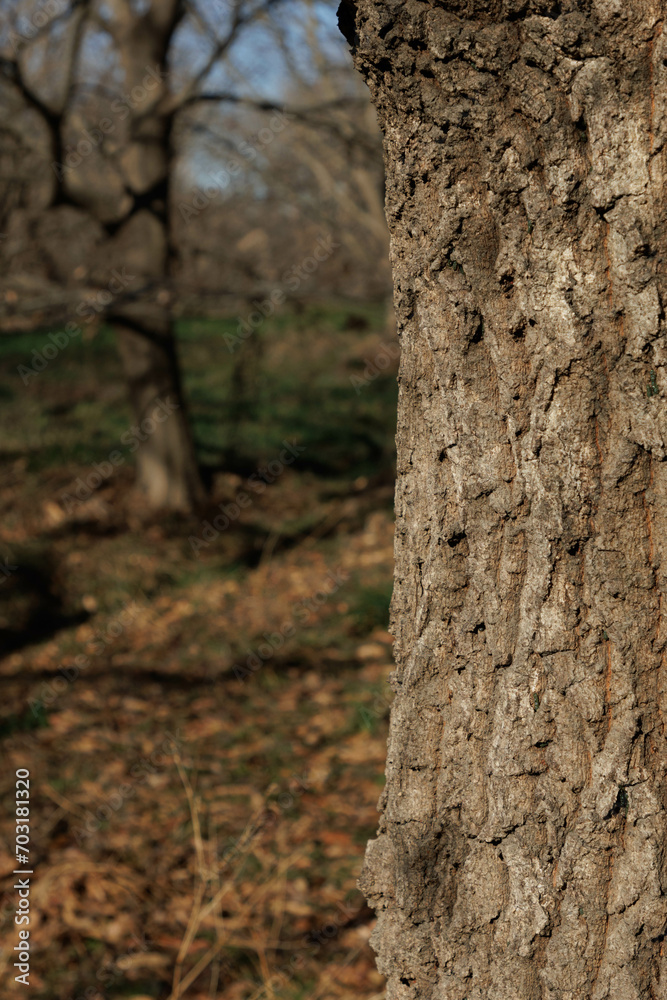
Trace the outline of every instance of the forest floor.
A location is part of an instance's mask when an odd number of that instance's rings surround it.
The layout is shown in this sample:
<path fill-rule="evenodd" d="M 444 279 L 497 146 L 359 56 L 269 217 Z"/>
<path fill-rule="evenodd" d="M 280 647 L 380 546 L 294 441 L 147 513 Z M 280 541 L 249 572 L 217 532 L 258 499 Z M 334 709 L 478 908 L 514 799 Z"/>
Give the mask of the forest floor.
<path fill-rule="evenodd" d="M 0 342 L 0 401 L 4 409 L 0 498 L 0 590 L 2 802 L 0 817 L 0 981 L 3 996 L 23 995 L 15 980 L 15 771 L 30 771 L 30 984 L 36 1000 L 119 1000 L 125 998 L 268 1000 L 380 998 L 384 991 L 368 941 L 374 920 L 356 886 L 366 842 L 377 826 L 376 805 L 383 783 L 392 650 L 387 625 L 392 573 L 395 382 L 394 345 L 374 307 L 335 306 L 277 318 L 239 352 L 228 352 L 222 335 L 239 321 L 181 321 L 179 340 L 195 436 L 212 493 L 205 509 L 189 517 L 151 514 L 134 493 L 132 455 L 122 438 L 132 424 L 113 340 L 103 327 L 70 345 L 24 385 L 16 369 L 49 343 L 44 333 L 5 337 Z M 106 476 L 109 453 L 120 448 L 125 460 Z"/>

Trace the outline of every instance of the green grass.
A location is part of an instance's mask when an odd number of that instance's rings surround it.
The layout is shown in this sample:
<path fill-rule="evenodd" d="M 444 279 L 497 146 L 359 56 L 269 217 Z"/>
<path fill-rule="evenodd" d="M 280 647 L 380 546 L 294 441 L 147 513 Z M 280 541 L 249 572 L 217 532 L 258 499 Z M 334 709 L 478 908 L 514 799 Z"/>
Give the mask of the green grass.
<path fill-rule="evenodd" d="M 358 704 L 354 706 L 355 714 L 351 728 L 352 732 L 366 732 L 372 735 L 383 728 L 387 712 L 383 713 L 373 707 L 366 704 Z"/>
<path fill-rule="evenodd" d="M 13 714 L 0 719 L 0 740 L 10 735 L 17 733 L 27 733 L 49 726 L 48 714 L 43 705 L 36 705 L 34 713 L 31 708 L 19 714 Z"/>
<path fill-rule="evenodd" d="M 260 466 L 279 457 L 285 439 L 296 441 L 305 449 L 294 465 L 323 475 L 367 476 L 392 467 L 394 418 L 397 391 L 394 373 L 382 374 L 357 393 L 349 377 L 366 362 L 360 345 L 369 332 L 382 330 L 382 308 L 374 306 L 314 305 L 297 314 L 286 311 L 269 319 L 231 354 L 223 337 L 237 330 L 238 316 L 218 320 L 182 319 L 176 329 L 187 400 L 200 460 L 205 465 L 249 474 Z M 113 449 L 120 449 L 130 466 L 134 458 L 119 440 L 133 422 L 113 333 L 103 326 L 92 337 L 73 339 L 46 367 L 24 385 L 16 368 L 33 363 L 32 350 L 40 351 L 49 344 L 48 331 L 7 335 L 0 339 L 0 397 L 6 414 L 2 450 L 6 459 L 27 456 L 29 470 L 35 472 L 102 461 Z M 348 329 L 349 317 L 362 317 L 368 330 Z"/>
<path fill-rule="evenodd" d="M 392 464 L 393 441 L 386 428 L 392 428 L 397 389 L 393 375 L 380 377 L 360 393 L 356 393 L 349 376 L 356 366 L 340 360 L 360 334 L 344 330 L 348 314 L 342 309 L 315 307 L 297 316 L 286 314 L 270 319 L 232 354 L 227 350 L 223 334 L 234 331 L 235 321 L 185 321 L 178 327 L 182 359 L 195 434 L 203 460 L 214 465 L 231 465 L 246 473 L 280 455 L 285 439 L 296 440 L 304 449 L 297 465 L 322 473 L 366 475 Z"/>
<path fill-rule="evenodd" d="M 355 630 L 362 635 L 366 635 L 375 628 L 387 629 L 389 621 L 389 611 L 393 585 L 390 580 L 380 586 L 374 587 L 357 587 L 352 596 L 349 616 L 354 624 Z"/>

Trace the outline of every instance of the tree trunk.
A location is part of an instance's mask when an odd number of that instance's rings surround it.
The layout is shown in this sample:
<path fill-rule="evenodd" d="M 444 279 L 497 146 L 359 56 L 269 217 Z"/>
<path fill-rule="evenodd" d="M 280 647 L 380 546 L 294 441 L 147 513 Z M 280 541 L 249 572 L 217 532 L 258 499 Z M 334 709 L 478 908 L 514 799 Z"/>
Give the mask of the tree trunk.
<path fill-rule="evenodd" d="M 153 306 L 131 314 L 128 309 L 123 321 L 114 324 L 136 424 L 130 431 L 131 442 L 138 442 L 136 456 L 137 486 L 151 507 L 188 511 L 203 499 L 203 492 L 180 381 L 179 367 L 169 312 Z"/>
<path fill-rule="evenodd" d="M 137 447 L 138 482 L 152 507 L 192 508 L 203 495 L 193 440 L 185 416 L 173 329 L 167 306 L 176 251 L 170 225 L 170 184 L 174 166 L 173 131 L 178 104 L 166 83 L 171 73 L 170 52 L 172 41 L 188 8 L 182 0 L 155 0 L 140 4 L 125 0 L 107 0 L 102 26 L 116 46 L 102 61 L 106 68 L 88 85 L 78 79 L 89 29 L 101 16 L 96 4 L 78 4 L 65 28 L 70 37 L 65 89 L 50 79 L 49 38 L 42 59 L 25 59 L 26 49 L 2 60 L 10 104 L 22 101 L 39 116 L 49 139 L 51 161 L 47 186 L 34 204 L 50 197 L 50 210 L 61 213 L 42 229 L 42 248 L 58 282 L 67 284 L 79 271 L 88 272 L 90 284 L 98 289 L 96 296 L 77 302 L 77 315 L 102 311 L 119 332 L 119 345 L 137 423 L 127 434 L 131 449 Z M 80 238 L 82 205 L 94 223 L 88 253 Z M 84 94 L 98 89 L 109 92 L 108 100 L 87 108 Z M 62 232 L 63 218 L 79 222 L 73 239 Z M 104 228 L 108 235 L 101 252 L 94 249 Z M 152 414 L 159 401 L 164 405 L 155 418 Z M 147 435 L 141 427 L 144 423 L 155 428 Z M 36 157 L 47 157 L 45 148 Z M 38 95 L 49 91 L 48 100 Z"/>
<path fill-rule="evenodd" d="M 339 20 L 371 89 L 385 137 L 388 218 L 402 354 L 398 430 L 396 568 L 393 616 L 397 669 L 380 831 L 368 847 L 362 884 L 379 917 L 373 939 L 380 970 L 389 977 L 388 997 L 427 1000 L 643 1000 L 667 997 L 667 952 L 663 955 L 667 910 L 667 748 L 663 716 L 667 690 L 665 609 L 667 524 L 665 280 L 667 275 L 666 172 L 667 43 L 661 27 L 666 3 L 636 0 L 445 2 L 359 0 L 342 4 Z"/>
<path fill-rule="evenodd" d="M 110 306 L 108 315 L 118 334 L 118 343 L 137 424 L 152 420 L 156 429 L 140 440 L 137 455 L 137 484 L 152 507 L 189 510 L 204 496 L 193 440 L 187 420 L 170 309 L 170 282 L 177 250 L 173 243 L 170 213 L 170 190 L 174 166 L 173 135 L 175 108 L 168 86 L 170 45 L 185 10 L 182 0 L 156 0 L 140 12 L 124 0 L 115 4 L 115 19 L 108 24 L 116 43 L 130 113 L 110 161 L 121 179 L 127 204 L 113 221 L 107 256 L 111 290 L 114 276 L 131 271 L 131 287 Z M 170 398 L 176 406 L 162 424 L 151 417 L 158 399 Z"/>

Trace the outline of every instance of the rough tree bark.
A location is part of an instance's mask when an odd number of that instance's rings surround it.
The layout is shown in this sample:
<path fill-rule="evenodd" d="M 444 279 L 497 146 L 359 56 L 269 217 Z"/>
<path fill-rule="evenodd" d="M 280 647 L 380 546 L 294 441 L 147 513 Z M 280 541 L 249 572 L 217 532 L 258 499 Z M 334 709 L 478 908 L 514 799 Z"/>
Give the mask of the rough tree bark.
<path fill-rule="evenodd" d="M 389 977 L 389 998 L 460 1000 L 643 1000 L 667 997 L 667 819 L 666 662 L 667 452 L 666 229 L 667 47 L 664 0 L 440 0 L 345 0 L 338 17 L 377 107 L 385 138 L 388 216 L 402 357 L 400 377 L 395 591 L 392 612 L 397 668 L 380 830 L 368 847 L 361 883 L 379 916 L 373 939 L 381 971 Z"/>

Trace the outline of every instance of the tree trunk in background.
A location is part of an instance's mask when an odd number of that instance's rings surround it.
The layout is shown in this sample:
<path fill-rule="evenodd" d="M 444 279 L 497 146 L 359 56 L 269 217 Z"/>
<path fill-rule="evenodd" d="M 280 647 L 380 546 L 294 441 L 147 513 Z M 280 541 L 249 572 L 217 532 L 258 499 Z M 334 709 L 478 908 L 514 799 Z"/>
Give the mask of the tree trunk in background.
<path fill-rule="evenodd" d="M 123 220 L 114 224 L 109 259 L 110 274 L 127 267 L 133 278 L 130 295 L 110 308 L 110 318 L 118 334 L 118 342 L 136 421 L 140 424 L 154 408 L 155 399 L 169 397 L 179 406 L 142 441 L 137 452 L 137 484 L 153 508 L 192 509 L 203 497 L 204 491 L 197 463 L 195 449 L 185 410 L 171 313 L 169 284 L 175 250 L 171 243 L 170 220 L 170 183 L 173 164 L 172 135 L 174 108 L 164 82 L 168 76 L 168 55 L 173 35 L 183 14 L 182 0 L 155 0 L 140 14 L 125 0 L 114 0 L 115 20 L 110 28 L 116 39 L 124 72 L 123 90 L 132 97 L 126 135 L 114 161 L 129 197 L 129 207 Z"/>
<path fill-rule="evenodd" d="M 362 884 L 379 917 L 373 940 L 390 998 L 456 1000 L 643 1000 L 667 997 L 667 811 L 666 673 L 667 413 L 665 142 L 667 135 L 667 40 L 663 32 L 664 2 L 506 0 L 429 3 L 417 0 L 359 0 L 342 4 L 339 21 L 371 90 L 385 136 L 388 216 L 402 357 L 398 430 L 396 577 L 393 612 L 397 667 L 381 828 L 368 848 Z"/>
<path fill-rule="evenodd" d="M 119 349 L 139 432 L 135 437 L 141 442 L 137 452 L 137 486 L 152 507 L 182 510 L 189 510 L 204 497 L 183 396 L 170 318 L 167 311 L 153 308 L 115 325 Z"/>
<path fill-rule="evenodd" d="M 172 135 L 178 105 L 165 83 L 169 76 L 169 54 L 172 41 L 186 11 L 184 0 L 152 0 L 138 5 L 131 0 L 107 0 L 102 4 L 73 4 L 64 91 L 56 73 L 48 76 L 49 58 L 25 59 L 26 52 L 1 60 L 5 83 L 12 81 L 8 93 L 36 112 L 49 136 L 54 176 L 38 198 L 46 198 L 44 215 L 61 210 L 44 229 L 46 257 L 60 285 L 83 272 L 97 292 L 86 304 L 89 316 L 100 311 L 119 332 L 119 345 L 137 425 L 152 420 L 152 404 L 169 399 L 174 404 L 170 418 L 145 435 L 140 426 L 137 459 L 138 481 L 151 506 L 191 509 L 204 494 L 183 402 L 173 326 L 169 309 L 172 266 L 176 253 L 170 227 L 170 184 L 173 161 Z M 110 71 L 107 102 L 88 108 L 88 130 L 83 125 L 79 75 L 90 24 L 101 20 L 115 43 L 117 63 L 111 63 L 108 51 L 102 61 Z M 81 208 L 85 208 L 94 224 L 88 242 L 90 253 L 80 244 Z M 72 239 L 59 231 L 65 219 L 75 228 Z M 68 244 L 54 262 L 53 242 Z M 46 76 L 51 93 L 48 102 L 42 98 Z M 101 253 L 97 238 L 106 230 Z M 69 269 L 72 256 L 81 262 Z M 97 88 L 81 85 L 82 93 Z M 30 239 L 23 220 L 25 241 Z"/>

